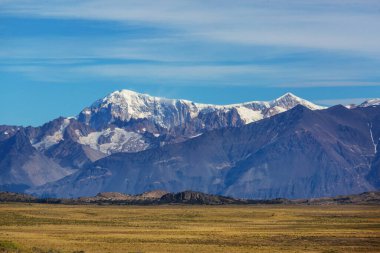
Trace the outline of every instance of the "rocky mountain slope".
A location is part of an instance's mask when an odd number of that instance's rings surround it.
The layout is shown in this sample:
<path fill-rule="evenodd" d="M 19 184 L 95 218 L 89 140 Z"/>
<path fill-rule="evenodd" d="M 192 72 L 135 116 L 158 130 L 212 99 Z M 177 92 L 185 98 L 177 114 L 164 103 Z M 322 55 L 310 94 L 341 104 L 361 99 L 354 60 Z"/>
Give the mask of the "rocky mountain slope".
<path fill-rule="evenodd" d="M 280 197 L 293 198 L 305 198 L 357 193 L 377 189 L 379 169 L 377 165 L 378 154 L 377 149 L 380 137 L 380 107 L 362 107 L 350 110 L 341 105 L 324 110 L 311 110 L 301 105 L 299 105 L 290 110 L 266 119 L 240 127 L 219 129 L 207 132 L 202 135 L 180 143 L 173 144 L 136 153 L 117 153 L 99 160 L 91 165 L 55 182 L 31 189 L 29 192 L 40 195 L 67 197 L 90 196 L 103 191 L 123 192 L 132 194 L 157 189 L 163 189 L 173 192 L 183 191 L 187 189 L 215 194 L 244 198 L 268 199 Z"/>
<path fill-rule="evenodd" d="M 72 173 L 72 170 L 60 166 L 51 159 L 38 152 L 31 144 L 26 134 L 23 130 L 19 130 L 11 137 L 1 142 L 0 143 L 0 149 L 1 153 L 0 160 L 0 189 L 15 191 L 22 191 L 32 185 L 36 186 L 57 180 Z"/>

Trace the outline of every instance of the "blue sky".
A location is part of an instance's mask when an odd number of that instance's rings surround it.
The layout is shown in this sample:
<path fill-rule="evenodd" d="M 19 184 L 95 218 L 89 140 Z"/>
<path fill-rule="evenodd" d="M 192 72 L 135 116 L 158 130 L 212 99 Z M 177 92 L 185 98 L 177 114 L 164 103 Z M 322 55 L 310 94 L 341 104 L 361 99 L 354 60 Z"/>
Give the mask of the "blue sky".
<path fill-rule="evenodd" d="M 193 100 L 198 102 L 224 104 L 258 100 L 270 100 L 290 91 L 303 98 L 325 105 L 340 103 L 358 102 L 370 97 L 380 97 L 380 0 L 320 0 L 316 1 L 284 0 L 207 0 L 144 0 L 42 1 L 0 0 L 0 124 L 39 125 L 56 117 L 75 115 L 85 106 L 115 90 L 125 88 L 153 95 Z"/>

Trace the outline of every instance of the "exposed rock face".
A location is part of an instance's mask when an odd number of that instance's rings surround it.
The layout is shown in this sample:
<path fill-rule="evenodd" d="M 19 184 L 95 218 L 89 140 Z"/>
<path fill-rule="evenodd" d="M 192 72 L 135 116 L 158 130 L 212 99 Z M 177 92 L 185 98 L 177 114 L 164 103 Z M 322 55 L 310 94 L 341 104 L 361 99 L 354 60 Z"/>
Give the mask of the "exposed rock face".
<path fill-rule="evenodd" d="M 6 190 L 18 192 L 22 191 L 31 186 L 36 186 L 57 180 L 74 172 L 69 169 L 63 168 L 47 157 L 38 152 L 31 144 L 26 134 L 23 130 L 21 130 L 16 132 L 13 136 L 1 142 L 0 143 L 0 149 L 1 153 L 0 160 L 0 187 L 2 190 Z"/>
<path fill-rule="evenodd" d="M 232 198 L 221 196 L 206 194 L 200 192 L 188 191 L 183 191 L 185 192 L 173 193 L 168 193 L 161 197 L 160 202 L 163 203 L 172 203 L 193 204 L 228 204 L 239 203 L 241 202 L 240 201 Z M 242 204 L 244 202 L 242 201 L 241 201 Z"/>
<path fill-rule="evenodd" d="M 145 192 L 139 195 L 136 195 L 142 198 L 161 199 L 160 198 L 162 197 L 167 194 L 168 194 L 168 192 L 163 190 L 155 190 L 151 191 Z"/>
<path fill-rule="evenodd" d="M 184 142 L 152 149 L 137 153 L 118 153 L 99 160 L 92 165 L 56 182 L 32 189 L 32 193 L 70 197 L 92 195 L 104 191 L 114 191 L 132 194 L 157 189 L 163 189 L 173 192 L 183 191 L 187 189 L 209 193 L 245 198 L 267 199 L 280 197 L 291 198 L 304 198 L 356 193 L 375 189 L 379 178 L 373 178 L 378 172 L 377 161 L 377 147 L 380 136 L 380 107 L 358 108 L 350 110 L 342 106 L 336 106 L 325 110 L 313 111 L 303 106 L 299 105 L 294 108 L 278 115 L 242 127 L 226 128 L 208 132 Z"/>

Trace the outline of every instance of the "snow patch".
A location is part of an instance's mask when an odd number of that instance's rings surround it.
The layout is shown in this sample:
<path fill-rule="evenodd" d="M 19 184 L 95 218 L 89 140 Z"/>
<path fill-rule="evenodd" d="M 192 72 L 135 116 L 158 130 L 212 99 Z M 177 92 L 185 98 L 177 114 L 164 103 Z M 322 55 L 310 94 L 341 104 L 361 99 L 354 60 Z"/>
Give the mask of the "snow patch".
<path fill-rule="evenodd" d="M 195 138 L 200 136 L 204 133 L 200 133 L 195 135 L 194 135 L 188 138 Z"/>
<path fill-rule="evenodd" d="M 370 134 L 371 138 L 374 148 L 375 156 L 377 153 L 377 145 L 374 140 L 372 130 L 372 124 L 368 124 L 370 128 Z"/>
<path fill-rule="evenodd" d="M 93 149 L 98 150 L 105 154 L 111 154 L 117 152 L 139 151 L 146 149 L 149 145 L 145 142 L 140 134 L 133 132 L 129 132 L 123 129 L 119 128 L 115 128 L 113 129 L 109 128 L 102 131 L 97 132 L 93 132 L 85 136 L 79 136 L 78 143 L 89 146 Z"/>
<path fill-rule="evenodd" d="M 243 106 L 236 107 L 236 108 L 240 117 L 244 122 L 246 124 L 263 119 L 264 116 L 263 115 L 261 111 L 259 111 L 253 110 Z"/>
<path fill-rule="evenodd" d="M 53 146 L 64 140 L 63 135 L 64 131 L 70 123 L 70 120 L 67 118 L 65 118 L 59 129 L 52 135 L 48 135 L 42 138 L 42 140 L 38 142 L 35 142 L 32 144 L 36 149 L 41 150 L 45 150 Z"/>
<path fill-rule="evenodd" d="M 271 107 L 280 107 L 283 109 L 287 110 L 292 108 L 299 104 L 304 106 L 312 110 L 319 110 L 327 108 L 325 107 L 317 105 L 316 105 L 308 101 L 296 96 L 293 94 L 288 92 L 282 96 L 270 102 Z"/>

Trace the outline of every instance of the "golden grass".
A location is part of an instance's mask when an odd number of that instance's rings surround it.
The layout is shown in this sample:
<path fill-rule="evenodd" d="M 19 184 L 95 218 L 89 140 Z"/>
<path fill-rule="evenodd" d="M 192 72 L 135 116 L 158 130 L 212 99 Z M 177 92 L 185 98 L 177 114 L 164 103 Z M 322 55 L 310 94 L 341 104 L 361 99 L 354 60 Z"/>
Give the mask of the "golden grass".
<path fill-rule="evenodd" d="M 148 252 L 314 252 L 380 252 L 380 206 L 244 206 L 131 206 L 59 205 L 9 203 L 0 205 L 0 252 Z"/>

